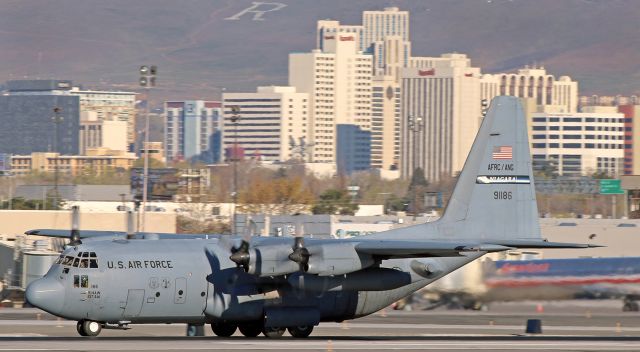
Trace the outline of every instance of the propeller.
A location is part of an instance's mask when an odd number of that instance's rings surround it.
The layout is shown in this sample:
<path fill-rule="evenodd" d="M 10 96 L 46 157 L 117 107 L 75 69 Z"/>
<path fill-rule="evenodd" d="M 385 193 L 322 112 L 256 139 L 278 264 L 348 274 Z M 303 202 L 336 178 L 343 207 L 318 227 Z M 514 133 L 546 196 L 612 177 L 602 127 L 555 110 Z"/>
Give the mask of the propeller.
<path fill-rule="evenodd" d="M 77 206 L 72 206 L 71 223 L 70 241 L 69 244 L 71 246 L 76 246 L 82 243 L 80 236 L 79 225 L 80 219 L 79 206 L 75 205 Z"/>
<path fill-rule="evenodd" d="M 304 232 L 303 225 L 299 223 L 296 224 L 294 243 L 292 248 L 293 252 L 287 257 L 291 260 L 299 264 L 300 268 L 300 271 L 304 272 L 308 271 L 309 267 L 308 265 L 309 261 L 310 254 L 308 250 L 304 245 Z"/>
<path fill-rule="evenodd" d="M 255 222 L 247 215 L 242 238 L 242 242 L 238 248 L 232 248 L 232 253 L 229 259 L 234 262 L 239 268 L 243 268 L 246 273 L 249 270 L 250 256 L 249 252 L 250 242 L 256 228 Z"/>

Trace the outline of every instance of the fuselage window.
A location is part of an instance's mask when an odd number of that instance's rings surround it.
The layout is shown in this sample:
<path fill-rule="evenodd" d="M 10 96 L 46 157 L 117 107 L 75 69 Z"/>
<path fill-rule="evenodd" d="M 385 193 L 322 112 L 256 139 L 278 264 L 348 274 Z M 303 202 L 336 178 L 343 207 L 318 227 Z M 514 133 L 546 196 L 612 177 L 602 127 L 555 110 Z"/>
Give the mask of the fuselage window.
<path fill-rule="evenodd" d="M 79 267 L 80 258 L 79 260 L 79 258 L 75 258 L 73 264 L 74 267 Z"/>
<path fill-rule="evenodd" d="M 74 275 L 73 287 L 76 288 L 80 286 L 80 279 L 79 275 Z"/>
<path fill-rule="evenodd" d="M 84 288 L 88 288 L 89 287 L 88 280 L 88 275 L 82 275 L 81 278 L 80 283 L 80 287 Z"/>

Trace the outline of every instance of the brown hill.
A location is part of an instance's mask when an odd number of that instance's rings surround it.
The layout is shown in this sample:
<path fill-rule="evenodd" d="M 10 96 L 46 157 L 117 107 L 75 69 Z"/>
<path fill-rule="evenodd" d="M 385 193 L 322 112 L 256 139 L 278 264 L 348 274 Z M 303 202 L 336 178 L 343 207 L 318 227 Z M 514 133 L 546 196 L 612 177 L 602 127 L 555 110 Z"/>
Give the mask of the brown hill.
<path fill-rule="evenodd" d="M 640 38 L 639 33 L 640 7 L 635 0 L 608 0 L 596 1 L 574 0 L 468 0 L 446 1 L 437 0 L 393 1 L 367 0 L 276 0 L 288 6 L 276 11 L 265 13 L 262 21 L 252 21 L 252 14 L 246 14 L 238 20 L 225 20 L 251 6 L 252 0 L 193 0 L 181 1 L 159 0 L 5 0 L 0 8 L 0 81 L 30 77 L 71 79 L 88 87 L 100 88 L 137 89 L 137 67 L 144 63 L 158 64 L 160 87 L 153 93 L 154 99 L 217 98 L 223 88 L 232 91 L 252 91 L 256 85 L 287 84 L 287 58 L 289 52 L 312 50 L 315 45 L 315 27 L 317 19 L 332 18 L 350 24 L 361 23 L 361 11 L 393 5 L 411 11 L 411 27 L 414 55 L 436 55 L 453 51 L 467 53 L 484 72 L 509 71 L 527 64 L 542 64 L 555 75 L 569 75 L 580 82 L 581 94 L 640 94 Z"/>

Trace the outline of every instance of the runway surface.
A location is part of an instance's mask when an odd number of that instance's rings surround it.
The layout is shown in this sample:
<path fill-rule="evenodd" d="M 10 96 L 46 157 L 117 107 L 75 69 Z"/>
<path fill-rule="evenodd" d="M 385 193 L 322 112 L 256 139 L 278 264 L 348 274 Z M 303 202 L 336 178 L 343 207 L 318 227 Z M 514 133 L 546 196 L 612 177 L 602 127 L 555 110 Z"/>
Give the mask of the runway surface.
<path fill-rule="evenodd" d="M 206 337 L 185 337 L 186 326 L 182 324 L 166 325 L 135 325 L 129 331 L 103 330 L 98 338 L 84 338 L 77 335 L 74 322 L 61 320 L 35 309 L 0 309 L 0 351 L 72 350 L 77 351 L 225 350 L 242 351 L 267 350 L 339 351 L 424 350 L 439 351 L 483 350 L 488 351 L 640 351 L 640 313 L 622 313 L 620 301 L 591 301 L 509 303 L 493 304 L 488 312 L 436 310 L 430 311 L 385 311 L 362 319 L 341 323 L 321 323 L 308 339 L 294 339 L 287 335 L 280 339 L 269 339 L 262 337 L 247 339 L 238 333 L 230 338 L 217 338 L 206 328 Z M 541 319 L 543 323 L 543 335 L 528 335 L 524 333 L 526 320 L 532 318 Z"/>

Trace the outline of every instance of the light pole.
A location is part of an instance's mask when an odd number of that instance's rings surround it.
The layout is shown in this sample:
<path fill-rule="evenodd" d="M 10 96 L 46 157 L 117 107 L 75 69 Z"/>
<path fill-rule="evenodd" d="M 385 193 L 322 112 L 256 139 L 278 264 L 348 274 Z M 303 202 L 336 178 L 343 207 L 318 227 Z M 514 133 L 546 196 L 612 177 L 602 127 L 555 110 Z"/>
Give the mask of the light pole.
<path fill-rule="evenodd" d="M 142 206 L 141 212 L 139 210 L 139 215 L 141 214 L 141 219 L 139 222 L 139 231 L 145 231 L 146 204 L 148 195 L 148 179 L 149 157 L 149 152 L 148 148 L 149 140 L 149 116 L 150 94 L 150 88 L 156 86 L 156 81 L 157 67 L 154 65 L 150 66 L 142 65 L 139 70 L 140 76 L 139 80 L 140 86 L 144 87 L 146 92 L 145 117 L 145 137 L 143 145 L 144 151 L 143 185 Z"/>
<path fill-rule="evenodd" d="M 237 179 L 238 145 L 238 121 L 240 118 L 240 107 L 236 105 L 232 105 L 231 110 L 232 114 L 230 119 L 234 126 L 234 142 L 231 154 L 232 158 L 233 168 L 233 214 L 232 218 L 233 224 L 232 228 L 233 230 L 233 234 L 236 234 L 236 220 L 237 213 L 236 209 L 237 205 L 238 188 Z"/>
<path fill-rule="evenodd" d="M 411 132 L 413 142 L 412 149 L 412 181 L 418 167 L 419 146 L 417 142 L 418 138 L 418 135 L 422 130 L 424 123 L 422 116 L 410 115 L 408 127 Z M 413 194 L 414 196 L 412 208 L 413 214 L 413 219 L 415 223 L 417 215 L 417 207 L 418 199 L 419 195 L 416 189 L 413 189 Z"/>
<path fill-rule="evenodd" d="M 59 167 L 58 169 L 59 157 L 58 143 L 59 133 L 59 124 L 63 122 L 64 117 L 60 116 L 62 109 L 57 106 L 53 108 L 54 116 L 52 119 L 55 127 L 54 130 L 55 135 L 53 143 L 55 156 L 54 161 L 54 194 L 53 205 L 57 210 L 57 201 L 59 197 L 59 191 L 58 187 L 59 179 Z M 43 207 L 46 207 L 46 204 L 43 204 Z"/>

